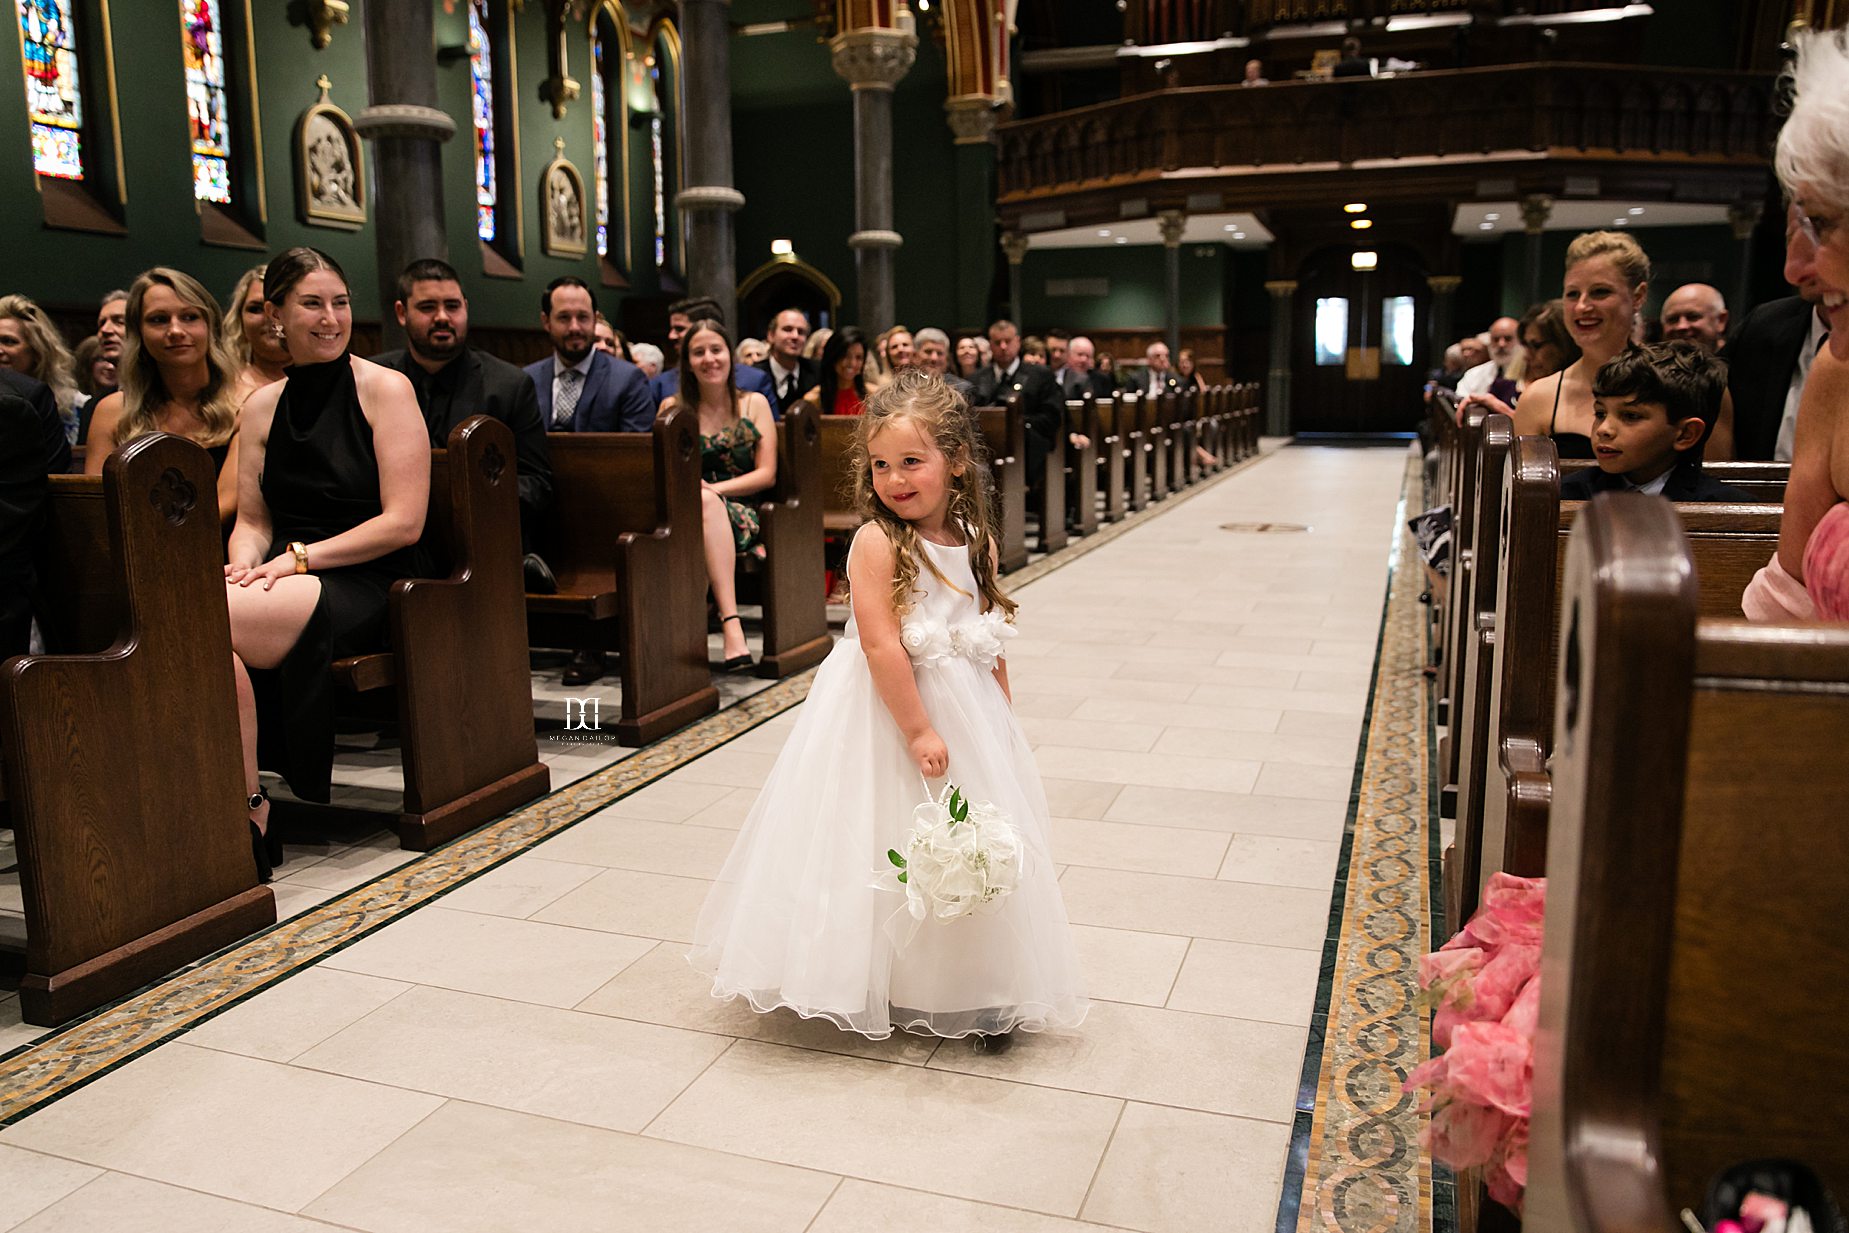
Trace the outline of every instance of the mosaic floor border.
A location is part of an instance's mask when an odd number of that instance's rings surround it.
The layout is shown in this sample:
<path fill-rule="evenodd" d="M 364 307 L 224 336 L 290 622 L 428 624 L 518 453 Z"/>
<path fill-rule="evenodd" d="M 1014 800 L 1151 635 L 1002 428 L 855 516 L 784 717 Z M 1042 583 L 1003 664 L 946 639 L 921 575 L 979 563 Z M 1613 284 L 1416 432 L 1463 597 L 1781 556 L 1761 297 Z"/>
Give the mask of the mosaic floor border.
<path fill-rule="evenodd" d="M 780 682 L 417 859 L 235 945 L 52 1034 L 0 1056 L 0 1127 L 7 1126 L 484 874 L 612 804 L 804 701 L 815 669 Z M 1265 459 L 1262 452 L 1031 564 L 1007 577 L 1009 589 L 1018 589 L 1088 554 Z"/>
<path fill-rule="evenodd" d="M 1431 945 L 1432 866 L 1431 719 L 1424 668 L 1427 652 L 1425 609 L 1418 599 L 1423 582 L 1404 522 L 1420 495 L 1418 459 L 1409 459 L 1389 562 L 1389 582 L 1360 747 L 1361 751 L 1331 906 L 1330 924 L 1277 1226 L 1279 1233 L 1428 1233 L 1436 1205 L 1449 1205 L 1416 1138 L 1424 1122 L 1415 1098 L 1400 1090 L 1406 1075 L 1429 1056 L 1429 1020 L 1418 1001 L 1417 960 Z"/>

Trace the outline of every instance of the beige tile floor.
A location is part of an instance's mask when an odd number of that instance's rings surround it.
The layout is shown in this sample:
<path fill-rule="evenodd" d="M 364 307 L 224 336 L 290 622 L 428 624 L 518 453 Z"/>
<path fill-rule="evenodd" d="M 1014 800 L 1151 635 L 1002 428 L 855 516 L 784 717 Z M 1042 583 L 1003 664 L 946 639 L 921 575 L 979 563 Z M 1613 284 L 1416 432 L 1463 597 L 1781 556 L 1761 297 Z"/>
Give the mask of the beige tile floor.
<path fill-rule="evenodd" d="M 0 1230 L 365 1230 L 377 1233 L 562 1230 L 1052 1233 L 1082 1229 L 1254 1233 L 1272 1229 L 1377 626 L 1403 456 L 1387 450 L 1288 449 L 1022 590 L 1022 636 L 1009 647 L 1020 713 L 1046 776 L 1062 882 L 1095 1008 L 1081 1029 L 1026 1038 L 999 1058 L 923 1038 L 870 1042 L 815 1023 L 714 1002 L 681 957 L 696 910 L 795 714 L 781 716 L 466 887 L 0 1133 Z M 278 888 L 307 905 L 403 860 L 382 842 L 305 856 Z M 1305 536 L 1223 533 L 1222 522 L 1308 522 Z M 8 1046 L 7 1001 L 0 998 L 0 1050 Z"/>

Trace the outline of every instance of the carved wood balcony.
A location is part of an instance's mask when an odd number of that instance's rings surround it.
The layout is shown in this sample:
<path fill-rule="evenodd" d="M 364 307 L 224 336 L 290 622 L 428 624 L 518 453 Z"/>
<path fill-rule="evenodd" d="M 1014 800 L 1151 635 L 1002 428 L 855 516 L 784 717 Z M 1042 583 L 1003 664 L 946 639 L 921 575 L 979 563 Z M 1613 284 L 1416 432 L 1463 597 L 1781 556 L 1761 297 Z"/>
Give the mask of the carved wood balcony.
<path fill-rule="evenodd" d="M 999 126 L 999 204 L 1010 214 L 1089 197 L 1147 195 L 1154 209 L 1210 189 L 1226 193 L 1228 208 L 1266 204 L 1292 180 L 1334 193 L 1360 175 L 1400 172 L 1409 192 L 1431 195 L 1450 183 L 1463 193 L 1485 176 L 1533 179 L 1543 169 L 1653 182 L 1630 190 L 1651 199 L 1725 200 L 1712 194 L 1749 190 L 1768 162 L 1777 129 L 1773 77 L 1755 74 L 1594 64 L 1547 63 L 1245 88 L 1216 86 L 1164 91 Z"/>

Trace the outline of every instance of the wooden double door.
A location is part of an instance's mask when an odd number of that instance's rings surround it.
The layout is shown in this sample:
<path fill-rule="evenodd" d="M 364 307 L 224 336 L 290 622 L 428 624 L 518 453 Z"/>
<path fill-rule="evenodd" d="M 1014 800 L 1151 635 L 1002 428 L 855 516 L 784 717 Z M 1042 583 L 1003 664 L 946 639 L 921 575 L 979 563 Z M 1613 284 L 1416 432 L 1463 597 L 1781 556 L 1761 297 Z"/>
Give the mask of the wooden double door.
<path fill-rule="evenodd" d="M 1303 262 L 1295 296 L 1292 336 L 1292 428 L 1298 432 L 1373 434 L 1416 431 L 1422 413 L 1421 391 L 1428 370 L 1429 294 L 1424 271 L 1411 257 L 1387 247 L 1374 251 L 1373 268 L 1356 268 L 1354 247 L 1321 249 Z"/>

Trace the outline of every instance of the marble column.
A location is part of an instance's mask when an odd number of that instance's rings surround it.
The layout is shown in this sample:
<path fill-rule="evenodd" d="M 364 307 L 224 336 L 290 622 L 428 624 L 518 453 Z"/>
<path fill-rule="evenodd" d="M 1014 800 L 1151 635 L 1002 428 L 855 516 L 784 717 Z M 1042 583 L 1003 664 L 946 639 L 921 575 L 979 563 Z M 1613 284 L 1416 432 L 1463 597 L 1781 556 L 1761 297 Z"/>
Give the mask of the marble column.
<path fill-rule="evenodd" d="M 1186 226 L 1186 213 L 1180 210 L 1165 210 L 1158 213 L 1158 224 L 1165 251 L 1165 337 L 1171 356 L 1171 364 L 1180 351 L 1181 310 L 1180 305 L 1180 259 L 1182 239 Z"/>
<path fill-rule="evenodd" d="M 990 95 L 968 95 L 949 98 L 944 104 L 949 126 L 953 132 L 956 175 L 956 326 L 983 327 L 989 316 L 989 298 L 995 270 L 996 230 L 994 214 L 996 153 L 993 139 L 996 100 Z"/>
<path fill-rule="evenodd" d="M 1728 219 L 1739 247 L 1733 291 L 1729 299 L 1729 306 L 1735 320 L 1741 319 L 1746 311 L 1750 298 L 1752 254 L 1752 235 L 1760 220 L 1764 203 L 1757 201 L 1744 201 L 1729 208 Z"/>
<path fill-rule="evenodd" d="M 372 212 L 383 348 L 403 347 L 405 338 L 392 312 L 398 273 L 414 259 L 449 257 L 442 199 L 441 144 L 453 136 L 456 126 L 450 115 L 438 109 L 434 21 L 432 5 L 374 3 L 363 6 L 370 104 L 352 118 L 357 132 L 372 143 L 373 184 L 377 186 Z"/>
<path fill-rule="evenodd" d="M 1276 436 L 1291 435 L 1291 337 L 1295 294 L 1299 284 L 1293 280 L 1266 281 L 1265 287 L 1272 297 L 1270 356 L 1266 395 L 1267 415 L 1266 434 Z"/>
<path fill-rule="evenodd" d="M 1426 279 L 1430 295 L 1428 318 L 1429 368 L 1441 367 L 1445 349 L 1457 340 L 1454 321 L 1455 295 L 1462 282 L 1461 276 L 1435 275 Z"/>
<path fill-rule="evenodd" d="M 1527 305 L 1540 301 L 1543 282 L 1541 265 L 1543 233 L 1553 207 L 1553 198 L 1543 195 L 1531 195 L 1523 198 L 1520 204 L 1526 237 L 1527 267 Z"/>
<path fill-rule="evenodd" d="M 746 201 L 734 185 L 729 64 L 729 0 L 680 0 L 685 137 L 685 182 L 674 203 L 686 222 L 685 268 L 689 295 L 711 297 L 720 305 L 727 324 L 736 325 L 736 241 L 733 215 Z"/>
<path fill-rule="evenodd" d="M 1025 257 L 1029 249 L 1029 237 L 1023 233 L 1010 231 L 1002 234 L 1001 245 L 1009 267 L 1009 301 L 1008 314 L 1025 333 L 1027 329 L 1023 321 L 1025 315 L 1023 270 Z"/>
<path fill-rule="evenodd" d="M 833 70 L 850 84 L 854 101 L 856 231 L 848 237 L 848 246 L 855 251 L 858 288 L 858 323 L 871 339 L 891 327 L 895 320 L 894 253 L 903 240 L 894 228 L 892 108 L 893 88 L 909 69 L 916 55 L 917 36 L 909 29 L 870 28 L 844 31 L 830 41 Z"/>

